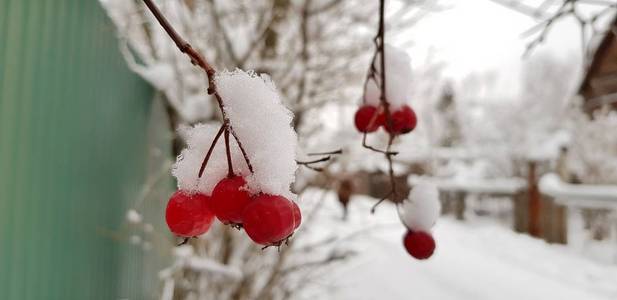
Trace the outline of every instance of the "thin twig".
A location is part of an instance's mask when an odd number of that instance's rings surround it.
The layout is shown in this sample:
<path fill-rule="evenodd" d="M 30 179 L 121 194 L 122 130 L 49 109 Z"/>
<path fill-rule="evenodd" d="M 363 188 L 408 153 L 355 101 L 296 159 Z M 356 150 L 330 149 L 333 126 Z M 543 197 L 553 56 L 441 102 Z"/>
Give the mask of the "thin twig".
<path fill-rule="evenodd" d="M 177 33 L 173 27 L 163 15 L 156 5 L 150 0 L 143 0 L 145 4 L 155 17 L 159 23 L 168 34 L 182 53 L 184 53 L 190 57 L 192 63 L 204 69 L 209 79 L 210 86 L 209 90 L 212 90 L 211 95 L 216 89 L 213 85 L 214 81 L 213 78 L 216 72 L 214 68 L 202 57 L 200 53 L 194 50 L 191 45 L 187 42 Z"/>
<path fill-rule="evenodd" d="M 233 130 L 233 128 L 231 128 L 231 133 L 232 135 L 236 141 L 240 149 L 244 159 L 250 172 L 253 173 L 254 173 L 253 167 L 243 146 L 236 134 Z"/>
<path fill-rule="evenodd" d="M 296 161 L 297 164 L 302 165 L 308 165 L 327 161 L 331 159 L 331 156 L 327 156 L 322 158 L 310 161 Z"/>
<path fill-rule="evenodd" d="M 321 172 L 325 169 L 321 167 L 317 167 L 313 166 L 315 164 L 328 161 L 332 159 L 332 156 L 328 155 L 328 156 L 318 159 L 310 161 L 300 161 L 296 160 L 296 163 L 310 169 L 319 172 Z"/>
<path fill-rule="evenodd" d="M 201 178 L 208 162 L 215 146 L 222 133 L 225 131 L 225 124 L 222 124 L 218 132 L 213 140 L 207 153 L 202 163 L 199 171 L 198 178 Z"/>
<path fill-rule="evenodd" d="M 336 150 L 325 152 L 315 152 L 309 153 L 306 155 L 311 156 L 330 155 L 335 155 L 342 154 L 343 150 L 342 149 L 338 149 Z"/>
<path fill-rule="evenodd" d="M 395 151 L 391 151 L 381 150 L 367 144 L 366 141 L 367 134 L 365 132 L 363 135 L 362 145 L 363 147 L 375 152 L 381 153 L 387 155 L 391 155 L 393 156 L 398 154 L 399 153 Z"/>
<path fill-rule="evenodd" d="M 231 154 L 229 142 L 229 135 L 230 135 L 228 126 L 225 127 L 224 137 L 226 150 L 226 154 L 228 167 L 228 176 L 229 178 L 234 177 L 233 167 Z"/>

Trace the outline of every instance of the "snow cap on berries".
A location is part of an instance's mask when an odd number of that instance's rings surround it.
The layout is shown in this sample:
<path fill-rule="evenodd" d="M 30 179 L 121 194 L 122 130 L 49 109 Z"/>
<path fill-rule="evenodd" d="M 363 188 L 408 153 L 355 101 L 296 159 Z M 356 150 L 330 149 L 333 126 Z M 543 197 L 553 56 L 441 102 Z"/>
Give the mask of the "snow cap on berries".
<path fill-rule="evenodd" d="M 393 46 L 389 44 L 385 44 L 386 82 L 386 94 L 387 100 L 394 111 L 411 100 L 411 83 L 412 77 L 411 60 L 408 54 L 402 49 Z M 366 87 L 365 97 L 366 103 L 379 106 L 381 92 L 374 80 L 369 80 Z M 378 73 L 381 71 L 380 55 L 378 55 L 375 61 L 375 67 Z M 380 79 L 380 75 L 376 74 L 378 82 Z"/>
<path fill-rule="evenodd" d="M 189 193 L 202 193 L 210 196 L 216 184 L 228 175 L 228 169 L 225 150 L 224 137 L 220 137 L 212 153 L 201 179 L 198 175 L 201 165 L 214 139 L 220 128 L 221 124 L 198 124 L 192 127 L 183 127 L 179 129 L 180 136 L 183 136 L 187 144 L 187 148 L 182 151 L 172 169 L 172 175 L 176 177 L 179 191 L 180 189 Z M 231 138 L 230 143 L 234 172 L 237 174 L 248 174 L 249 172 L 239 150 L 237 143 Z"/>
<path fill-rule="evenodd" d="M 439 200 L 439 193 L 435 185 L 430 183 L 419 183 L 412 189 L 407 200 L 404 201 L 399 212 L 402 221 L 410 230 L 417 231 L 425 231 L 429 232 L 435 223 L 440 214 L 441 208 L 441 204 Z"/>
<path fill-rule="evenodd" d="M 254 193 L 261 192 L 266 194 L 279 195 L 291 200 L 297 198 L 289 189 L 295 178 L 295 173 L 297 168 L 296 159 L 297 136 L 292 126 L 293 113 L 283 105 L 281 98 L 272 80 L 266 75 L 259 75 L 251 71 L 247 72 L 237 69 L 233 71 L 220 72 L 216 75 L 215 80 L 219 93 L 224 101 L 224 110 L 227 115 L 234 130 L 246 151 L 254 170 L 254 174 L 245 176 L 249 192 Z"/>

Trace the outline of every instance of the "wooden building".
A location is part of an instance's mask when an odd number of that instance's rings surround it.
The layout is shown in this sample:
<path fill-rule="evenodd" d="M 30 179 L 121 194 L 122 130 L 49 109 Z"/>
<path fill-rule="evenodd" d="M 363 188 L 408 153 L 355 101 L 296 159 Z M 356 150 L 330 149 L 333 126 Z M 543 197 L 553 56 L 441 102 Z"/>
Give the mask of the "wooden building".
<path fill-rule="evenodd" d="M 582 82 L 579 92 L 584 98 L 584 110 L 589 113 L 602 107 L 609 106 L 613 109 L 617 109 L 617 16 L 612 21 L 611 26 L 596 49 L 588 69 Z"/>

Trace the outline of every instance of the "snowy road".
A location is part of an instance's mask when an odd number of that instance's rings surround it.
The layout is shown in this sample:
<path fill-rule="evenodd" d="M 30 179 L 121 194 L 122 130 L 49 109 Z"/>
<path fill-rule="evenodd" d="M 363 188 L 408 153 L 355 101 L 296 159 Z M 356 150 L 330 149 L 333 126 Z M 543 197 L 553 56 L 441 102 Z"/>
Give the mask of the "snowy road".
<path fill-rule="evenodd" d="M 330 299 L 352 299 L 356 300 L 383 299 L 471 299 L 475 300 L 494 299 L 506 300 L 547 299 L 571 300 L 617 299 L 617 265 L 603 265 L 581 256 L 562 246 L 553 246 L 495 225 L 469 225 L 442 217 L 433 231 L 439 246 L 434 256 L 427 261 L 416 261 L 408 256 L 401 244 L 403 227 L 394 225 L 373 233 L 371 237 L 355 241 L 360 257 L 337 269 L 321 280 L 324 284 L 337 286 Z M 352 208 L 352 220 L 345 226 L 349 228 L 366 224 L 369 202 L 357 201 Z M 394 224 L 396 217 L 393 207 L 382 206 L 370 222 L 378 224 Z M 332 223 L 334 218 L 330 209 L 330 216 L 322 216 Z"/>

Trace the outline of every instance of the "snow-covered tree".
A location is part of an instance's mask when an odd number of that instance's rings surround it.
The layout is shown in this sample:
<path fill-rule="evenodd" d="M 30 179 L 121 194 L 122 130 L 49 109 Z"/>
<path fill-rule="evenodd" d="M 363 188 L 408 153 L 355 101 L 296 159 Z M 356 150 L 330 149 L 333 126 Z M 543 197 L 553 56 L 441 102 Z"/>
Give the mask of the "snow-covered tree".
<path fill-rule="evenodd" d="M 617 135 L 612 133 L 617 125 L 617 112 L 608 110 L 598 110 L 591 116 L 584 113 L 578 102 L 577 105 L 573 105 L 570 115 L 571 120 L 570 127 L 572 138 L 570 145 L 567 162 L 570 170 L 581 183 L 590 184 L 617 184 Z"/>
<path fill-rule="evenodd" d="M 370 54 L 377 16 L 377 2 L 368 4 L 362 1 L 315 0 L 220 1 L 214 0 L 186 0 L 182 1 L 158 1 L 161 10 L 179 34 L 218 68 L 236 68 L 251 69 L 268 74 L 275 83 L 285 104 L 294 114 L 293 126 L 299 135 L 301 153 L 325 149 L 323 145 L 315 142 L 326 130 L 321 122 L 324 114 L 332 114 L 332 107 L 358 101 Z M 167 299 L 284 299 L 308 284 L 314 271 L 350 257 L 350 251 L 335 244 L 338 234 L 325 241 L 315 241 L 307 234 L 298 233 L 288 246 L 282 247 L 280 251 L 264 251 L 227 226 L 214 225 L 204 239 L 191 240 L 188 245 L 174 249 L 174 243 L 166 244 L 176 261 L 159 274 L 164 284 L 162 296 Z M 208 82 L 202 70 L 194 66 L 177 48 L 140 0 L 100 0 L 118 28 L 122 51 L 130 68 L 152 84 L 160 93 L 173 137 L 171 142 L 173 155 L 179 155 L 185 141 L 178 128 L 199 123 L 222 121 L 222 116 L 216 113 L 216 100 L 207 96 Z M 411 24 L 415 21 L 424 1 L 402 2 L 393 10 L 390 21 Z M 300 177 L 294 187 L 300 198 L 304 198 L 311 177 Z M 317 210 L 322 206 L 307 198 L 302 209 Z M 314 222 L 310 212 L 303 225 Z"/>
<path fill-rule="evenodd" d="M 518 92 L 512 95 L 503 95 L 496 84 L 476 89 L 479 96 L 467 93 L 461 101 L 461 123 L 465 146 L 486 162 L 490 170 L 486 170 L 485 176 L 499 176 L 503 177 L 520 176 L 524 174 L 525 161 L 551 161 L 556 158 L 562 146 L 567 144 L 569 137 L 567 130 L 567 120 L 568 102 L 574 90 L 577 73 L 575 65 L 541 53 L 537 53 L 526 61 L 521 74 L 521 83 L 513 82 L 514 87 L 518 86 Z"/>

